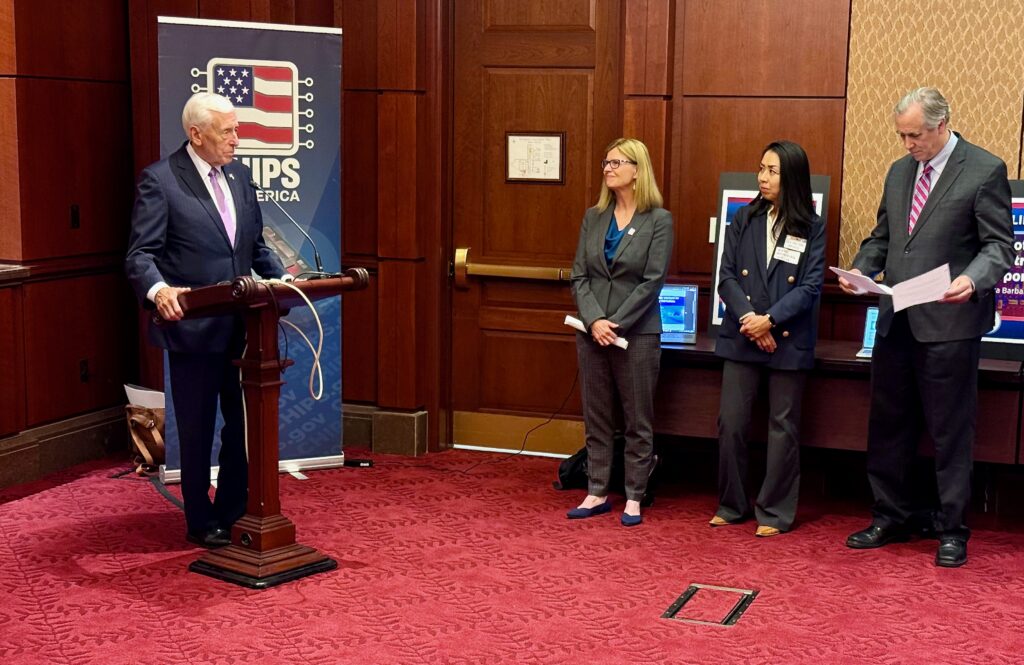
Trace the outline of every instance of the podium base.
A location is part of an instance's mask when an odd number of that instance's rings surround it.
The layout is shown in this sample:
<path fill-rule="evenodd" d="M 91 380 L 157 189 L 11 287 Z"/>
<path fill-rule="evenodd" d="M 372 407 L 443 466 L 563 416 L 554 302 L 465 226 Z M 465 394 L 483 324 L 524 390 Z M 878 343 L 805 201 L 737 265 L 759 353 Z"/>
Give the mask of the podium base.
<path fill-rule="evenodd" d="M 336 569 L 338 565 L 336 561 L 312 548 L 295 544 L 290 546 L 260 554 L 254 554 L 234 545 L 207 554 L 189 565 L 190 571 L 249 588 L 264 589 L 304 577 Z"/>

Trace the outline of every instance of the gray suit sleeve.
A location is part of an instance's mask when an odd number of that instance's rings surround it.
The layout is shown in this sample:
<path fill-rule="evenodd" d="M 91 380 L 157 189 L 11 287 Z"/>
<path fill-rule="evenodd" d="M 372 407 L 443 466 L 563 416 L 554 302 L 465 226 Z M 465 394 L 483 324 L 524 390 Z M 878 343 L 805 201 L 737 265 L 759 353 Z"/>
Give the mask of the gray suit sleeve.
<path fill-rule="evenodd" d="M 1013 258 L 1013 236 L 1011 197 L 1006 167 L 1002 161 L 998 161 L 995 167 L 978 190 L 975 197 L 974 207 L 980 248 L 978 252 L 962 273 L 970 278 L 975 286 L 976 292 L 991 290 L 1010 268 Z"/>

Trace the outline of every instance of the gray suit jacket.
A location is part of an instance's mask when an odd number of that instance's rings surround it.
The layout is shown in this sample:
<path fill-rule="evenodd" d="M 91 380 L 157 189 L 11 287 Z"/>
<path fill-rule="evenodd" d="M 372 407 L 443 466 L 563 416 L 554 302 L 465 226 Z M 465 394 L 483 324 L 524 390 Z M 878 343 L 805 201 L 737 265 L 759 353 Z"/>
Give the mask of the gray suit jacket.
<path fill-rule="evenodd" d="M 918 163 L 909 155 L 893 163 L 886 178 L 875 229 L 863 242 L 852 266 L 872 277 L 884 269 L 886 285 L 894 285 L 948 262 L 952 279 L 962 274 L 971 278 L 976 289 L 970 300 L 961 304 L 928 303 L 907 309 L 908 320 L 915 339 L 922 342 L 938 342 L 977 338 L 992 328 L 994 321 L 994 286 L 1010 268 L 1013 252 L 1011 198 L 1006 166 L 999 158 L 961 138 L 960 137 L 940 177 L 934 185 L 912 233 L 908 235 L 908 219 Z M 878 333 L 886 336 L 893 318 L 892 297 L 881 295 Z"/>
<path fill-rule="evenodd" d="M 572 291 L 580 318 L 588 329 L 598 319 L 605 318 L 619 325 L 618 336 L 636 333 L 662 333 L 658 298 L 666 276 L 673 245 L 674 233 L 672 214 L 661 207 L 635 214 L 618 247 L 611 266 L 607 264 L 604 252 L 604 240 L 614 209 L 614 204 L 603 211 L 589 208 L 584 217 L 571 276 Z"/>

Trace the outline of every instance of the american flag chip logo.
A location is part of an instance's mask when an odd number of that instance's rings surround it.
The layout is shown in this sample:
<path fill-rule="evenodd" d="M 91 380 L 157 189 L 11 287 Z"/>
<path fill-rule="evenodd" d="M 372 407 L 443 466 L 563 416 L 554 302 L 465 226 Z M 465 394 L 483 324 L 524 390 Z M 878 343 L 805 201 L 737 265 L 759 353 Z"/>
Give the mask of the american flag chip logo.
<path fill-rule="evenodd" d="M 300 103 L 313 101 L 312 92 L 299 93 L 300 86 L 313 87 L 312 78 L 299 79 L 297 67 L 292 62 L 228 58 L 214 58 L 208 61 L 205 72 L 194 68 L 191 73 L 193 77 L 206 76 L 207 86 L 193 83 L 192 92 L 208 91 L 226 96 L 235 107 L 239 126 L 239 144 L 235 155 L 275 155 L 288 156 L 296 153 L 300 147 L 313 148 L 313 139 L 300 140 L 300 134 L 313 134 L 314 124 L 302 121 L 313 117 L 313 109 L 300 110 Z"/>

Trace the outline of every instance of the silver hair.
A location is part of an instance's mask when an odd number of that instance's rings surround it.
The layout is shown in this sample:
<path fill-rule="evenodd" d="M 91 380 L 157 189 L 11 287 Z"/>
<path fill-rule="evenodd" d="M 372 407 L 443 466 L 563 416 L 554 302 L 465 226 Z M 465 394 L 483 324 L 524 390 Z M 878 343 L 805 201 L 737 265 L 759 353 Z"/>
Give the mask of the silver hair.
<path fill-rule="evenodd" d="M 228 113 L 233 112 L 234 108 L 229 99 L 218 94 L 206 92 L 195 93 L 186 103 L 182 113 L 182 125 L 187 137 L 191 126 L 195 126 L 201 128 L 208 127 L 212 122 L 211 112 Z"/>
<path fill-rule="evenodd" d="M 920 87 L 906 93 L 895 106 L 893 110 L 894 116 L 902 115 L 915 103 L 920 105 L 923 113 L 925 128 L 934 129 L 944 120 L 948 125 L 950 118 L 950 108 L 948 102 L 936 87 Z"/>

